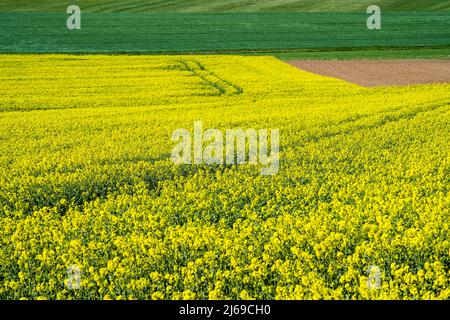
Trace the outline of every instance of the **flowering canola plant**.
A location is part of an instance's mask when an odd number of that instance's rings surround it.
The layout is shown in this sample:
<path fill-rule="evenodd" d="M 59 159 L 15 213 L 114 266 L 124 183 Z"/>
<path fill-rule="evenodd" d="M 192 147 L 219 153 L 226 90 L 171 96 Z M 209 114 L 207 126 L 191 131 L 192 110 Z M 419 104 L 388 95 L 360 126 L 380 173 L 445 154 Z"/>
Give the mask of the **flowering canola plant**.
<path fill-rule="evenodd" d="M 397 87 L 365 88 L 334 79 L 306 73 L 270 57 L 210 56 L 124 56 L 0 55 L 0 299 L 450 299 L 450 84 L 440 84 Z M 175 165 L 170 159 L 172 132 L 178 128 L 191 128 L 195 121 L 201 121 L 209 128 L 280 128 L 280 170 L 276 176 L 262 176 L 254 165 Z M 79 284 L 74 286 L 68 270 L 76 270 Z M 369 269 L 375 265 L 379 279 L 373 280 Z"/>

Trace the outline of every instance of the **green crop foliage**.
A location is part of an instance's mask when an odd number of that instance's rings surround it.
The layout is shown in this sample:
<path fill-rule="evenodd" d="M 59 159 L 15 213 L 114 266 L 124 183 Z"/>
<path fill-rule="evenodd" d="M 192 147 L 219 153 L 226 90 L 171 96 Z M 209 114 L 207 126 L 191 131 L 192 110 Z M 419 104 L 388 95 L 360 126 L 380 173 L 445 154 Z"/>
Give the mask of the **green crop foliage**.
<path fill-rule="evenodd" d="M 176 0 L 161 1 L 157 0 L 79 0 L 75 2 L 89 12 L 231 12 L 279 12 L 330 11 L 348 12 L 365 11 L 368 6 L 376 4 L 388 11 L 420 11 L 424 10 L 437 11 L 450 11 L 450 1 L 434 0 L 420 1 L 422 0 L 379 0 L 375 2 L 371 0 L 324 0 L 320 1 L 312 0 L 208 0 L 186 0 L 182 1 Z M 30 0 L 3 0 L 0 4 L 0 12 L 59 12 L 69 5 L 74 4 L 73 1 L 65 0 L 42 0 L 38 1 Z"/>
<path fill-rule="evenodd" d="M 181 13 L 83 13 L 81 30 L 67 30 L 66 25 L 67 16 L 63 10 L 61 13 L 0 13 L 0 52 L 5 53 L 163 53 L 190 52 L 235 52 L 286 51 L 299 49 L 368 48 L 378 47 L 395 48 L 439 47 L 448 49 L 450 45 L 450 13 L 383 13 L 382 30 L 368 31 L 366 24 L 367 16 L 365 12 L 355 13 L 221 13 L 213 14 Z"/>

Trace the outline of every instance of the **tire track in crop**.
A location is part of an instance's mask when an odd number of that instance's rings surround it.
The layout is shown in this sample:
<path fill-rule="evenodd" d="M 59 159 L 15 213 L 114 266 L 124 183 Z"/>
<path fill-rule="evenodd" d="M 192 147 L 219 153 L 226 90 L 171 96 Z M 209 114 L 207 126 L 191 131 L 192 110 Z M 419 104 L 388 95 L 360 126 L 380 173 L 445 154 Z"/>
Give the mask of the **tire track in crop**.
<path fill-rule="evenodd" d="M 206 69 L 204 65 L 199 62 L 195 60 L 178 60 L 179 65 L 175 66 L 174 69 L 190 72 L 192 76 L 200 78 L 206 85 L 217 90 L 219 96 L 227 95 L 228 96 L 233 95 L 237 95 L 241 94 L 245 91 L 240 87 L 227 80 L 220 77 L 213 72 Z"/>
<path fill-rule="evenodd" d="M 390 123 L 395 122 L 402 120 L 409 120 L 423 113 L 428 113 L 440 108 L 449 107 L 450 103 L 446 102 L 436 102 L 431 105 L 432 106 L 428 105 L 417 108 L 405 113 L 399 115 L 391 114 L 396 111 L 396 109 L 383 113 L 379 113 L 366 116 L 357 117 L 353 117 L 353 120 L 358 121 L 382 116 L 382 118 L 372 123 L 366 124 L 360 124 L 350 128 L 341 128 L 336 131 L 332 131 L 324 132 L 318 135 L 312 135 L 306 138 L 306 143 L 314 142 L 314 143 L 324 139 L 335 137 L 341 135 L 352 134 L 359 131 L 372 129 L 381 127 L 385 125 Z M 354 122 L 348 118 L 348 121 L 341 121 L 341 125 L 343 123 Z M 400 111 L 403 108 L 399 108 Z"/>

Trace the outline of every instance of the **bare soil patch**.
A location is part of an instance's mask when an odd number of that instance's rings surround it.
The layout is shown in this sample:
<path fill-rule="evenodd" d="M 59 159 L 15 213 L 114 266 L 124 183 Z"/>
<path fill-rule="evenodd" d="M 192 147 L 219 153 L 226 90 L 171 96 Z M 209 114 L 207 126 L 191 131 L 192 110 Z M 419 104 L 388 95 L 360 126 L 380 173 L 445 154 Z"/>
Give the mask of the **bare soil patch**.
<path fill-rule="evenodd" d="M 341 61 L 319 60 L 303 60 L 301 61 L 288 61 L 288 63 L 302 70 L 321 75 L 342 79 L 352 83 L 368 87 L 383 86 L 399 86 L 415 84 L 440 83 L 450 83 L 450 60 L 357 60 Z"/>

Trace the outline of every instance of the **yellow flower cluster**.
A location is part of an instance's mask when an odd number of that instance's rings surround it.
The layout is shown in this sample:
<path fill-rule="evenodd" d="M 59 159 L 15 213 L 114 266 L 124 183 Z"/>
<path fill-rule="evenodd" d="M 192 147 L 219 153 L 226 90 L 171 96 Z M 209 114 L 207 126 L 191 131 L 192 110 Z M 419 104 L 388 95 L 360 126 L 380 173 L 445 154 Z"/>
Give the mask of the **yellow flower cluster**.
<path fill-rule="evenodd" d="M 1 55 L 0 60 L 0 256 L 0 299 L 407 299 L 450 299 L 450 84 L 366 89 L 337 80 L 302 72 L 271 57 L 210 56 L 121 56 Z M 249 166 L 177 166 L 170 161 L 171 131 L 180 128 L 190 129 L 198 119 L 210 128 L 279 128 L 281 137 L 280 172 L 274 176 L 261 176 L 257 167 Z"/>

